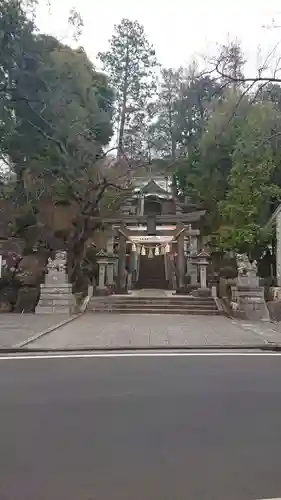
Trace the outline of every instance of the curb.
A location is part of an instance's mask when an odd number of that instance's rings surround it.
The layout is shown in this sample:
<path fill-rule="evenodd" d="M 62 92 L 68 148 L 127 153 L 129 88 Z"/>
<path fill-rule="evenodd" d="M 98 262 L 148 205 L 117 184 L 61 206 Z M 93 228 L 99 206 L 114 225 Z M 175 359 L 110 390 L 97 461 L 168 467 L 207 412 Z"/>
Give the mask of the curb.
<path fill-rule="evenodd" d="M 280 353 L 281 351 L 281 345 L 272 343 L 273 344 L 265 344 L 235 345 L 237 346 L 229 345 L 185 345 L 187 346 L 179 345 L 170 346 L 168 345 L 155 345 L 143 346 L 139 345 L 131 346 L 101 346 L 97 347 L 89 346 L 64 347 L 58 348 L 42 347 L 44 348 L 22 347 L 0 348 L 0 353 L 11 354 L 29 353 L 30 355 L 44 353 L 72 353 L 74 352 L 79 353 L 88 352 L 97 353 L 110 352 L 114 353 L 121 352 L 146 352 L 161 351 L 174 352 L 178 351 L 182 352 L 189 351 L 228 351 L 232 352 L 247 351 L 264 351 Z"/>
<path fill-rule="evenodd" d="M 31 343 L 37 340 L 50 333 L 51 333 L 79 318 L 84 314 L 82 313 L 78 313 L 80 314 L 74 315 L 49 328 L 41 332 L 30 337 L 26 340 L 17 344 L 13 345 L 11 349 L 19 349 L 26 346 Z"/>

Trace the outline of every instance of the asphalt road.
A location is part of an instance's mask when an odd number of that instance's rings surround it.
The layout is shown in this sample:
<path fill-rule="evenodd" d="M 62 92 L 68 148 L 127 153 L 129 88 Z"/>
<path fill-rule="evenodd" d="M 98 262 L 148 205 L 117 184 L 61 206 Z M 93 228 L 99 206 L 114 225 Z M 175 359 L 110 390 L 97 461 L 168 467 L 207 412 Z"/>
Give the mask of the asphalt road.
<path fill-rule="evenodd" d="M 281 497 L 281 357 L 277 354 L 262 356 L 205 356 L 78 358 L 0 360 L 0 500 L 250 500 Z"/>

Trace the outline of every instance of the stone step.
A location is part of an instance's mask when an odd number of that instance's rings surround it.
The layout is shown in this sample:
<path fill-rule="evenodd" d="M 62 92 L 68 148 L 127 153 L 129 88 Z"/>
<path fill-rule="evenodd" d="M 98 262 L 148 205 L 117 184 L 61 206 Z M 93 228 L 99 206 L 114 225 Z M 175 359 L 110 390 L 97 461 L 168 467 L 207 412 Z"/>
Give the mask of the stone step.
<path fill-rule="evenodd" d="M 157 301 L 149 303 L 139 303 L 133 302 L 127 301 L 129 302 L 118 302 L 120 303 L 112 302 L 107 303 L 103 302 L 93 302 L 89 305 L 95 309 L 100 308 L 110 308 L 110 309 L 114 308 L 118 309 L 119 308 L 128 308 L 132 307 L 137 308 L 143 308 L 150 307 L 160 309 L 164 309 L 168 308 L 173 309 L 194 309 L 198 308 L 209 309 L 217 309 L 216 305 L 215 303 L 199 304 L 171 304 L 167 305 L 162 303 L 158 303 Z"/>
<path fill-rule="evenodd" d="M 89 304 L 94 305 L 100 306 L 101 305 L 118 306 L 126 304 L 134 306 L 153 306 L 155 305 L 163 307 L 207 307 L 211 306 L 216 307 L 215 301 L 211 300 L 206 301 L 198 299 L 198 300 L 187 301 L 183 301 L 175 299 L 172 299 L 168 301 L 155 300 L 151 299 L 137 300 L 139 301 L 128 299 L 130 300 L 100 300 L 92 299 Z"/>
<path fill-rule="evenodd" d="M 177 303 L 167 304 L 155 301 L 153 302 L 137 303 L 139 302 L 100 302 L 90 301 L 88 308 L 99 308 L 104 307 L 113 308 L 132 307 L 136 308 L 149 307 L 153 307 L 161 309 L 168 308 L 172 309 L 176 308 L 197 309 L 195 308 L 217 309 L 217 305 L 213 302 L 207 303 Z"/>
<path fill-rule="evenodd" d="M 103 301 L 129 301 L 134 302 L 147 301 L 170 302 L 180 301 L 181 302 L 189 302 L 193 303 L 198 301 L 205 302 L 214 302 L 214 299 L 210 296 L 201 297 L 199 296 L 190 296 L 178 294 L 170 295 L 157 295 L 159 294 L 153 295 L 154 294 L 148 295 L 141 295 L 126 294 L 122 295 L 117 295 L 99 296 L 95 296 L 90 300 Z"/>
<path fill-rule="evenodd" d="M 47 297 L 49 298 L 54 297 L 58 297 L 62 296 L 63 297 L 67 296 L 72 295 L 72 292 L 68 290 L 58 291 L 49 292 L 51 291 L 45 291 L 41 290 L 41 296 Z"/>
<path fill-rule="evenodd" d="M 197 297 L 176 295 L 172 296 L 160 295 L 143 296 L 137 295 L 114 295 L 105 297 L 92 297 L 88 305 L 87 310 L 92 312 L 103 313 L 115 313 L 120 314 L 124 313 L 145 314 L 185 314 L 220 315 L 215 300 L 211 297 Z"/>
<path fill-rule="evenodd" d="M 52 284 L 41 284 L 41 287 L 40 285 L 41 290 L 45 290 L 51 292 L 54 290 L 72 290 L 72 284 L 68 283 L 63 283 L 65 284 L 56 284 L 58 285 Z"/>
<path fill-rule="evenodd" d="M 110 310 L 88 311 L 91 312 L 100 314 L 105 313 L 132 314 L 167 314 L 190 315 L 222 315 L 217 309 L 200 309 L 202 308 L 194 309 L 175 309 L 171 310 L 166 308 L 161 310 L 156 309 L 152 307 L 151 308 L 147 307 L 139 309 L 132 307 L 127 309 L 125 308 L 121 308 L 117 310 Z"/>

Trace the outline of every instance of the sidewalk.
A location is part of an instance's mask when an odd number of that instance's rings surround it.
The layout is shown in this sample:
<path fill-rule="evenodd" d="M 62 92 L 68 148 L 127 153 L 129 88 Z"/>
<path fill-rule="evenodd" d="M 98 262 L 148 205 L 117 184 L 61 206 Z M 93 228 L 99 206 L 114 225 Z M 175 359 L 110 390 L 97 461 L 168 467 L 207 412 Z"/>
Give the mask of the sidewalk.
<path fill-rule="evenodd" d="M 140 315 L 100 314 L 88 313 L 78 319 L 43 337 L 29 344 L 28 347 L 35 348 L 49 348 L 54 349 L 91 347 L 96 348 L 156 347 L 191 346 L 250 346 L 265 345 L 268 341 L 281 342 L 281 333 L 273 330 L 270 325 L 259 324 L 258 326 L 251 323 L 241 322 L 218 316 L 213 317 L 170 315 Z"/>
<path fill-rule="evenodd" d="M 52 328 L 53 328 L 69 319 L 69 315 L 57 314 L 44 315 L 36 314 L 8 314 L 0 314 L 0 347 L 16 347 L 25 342 L 30 338 Z"/>

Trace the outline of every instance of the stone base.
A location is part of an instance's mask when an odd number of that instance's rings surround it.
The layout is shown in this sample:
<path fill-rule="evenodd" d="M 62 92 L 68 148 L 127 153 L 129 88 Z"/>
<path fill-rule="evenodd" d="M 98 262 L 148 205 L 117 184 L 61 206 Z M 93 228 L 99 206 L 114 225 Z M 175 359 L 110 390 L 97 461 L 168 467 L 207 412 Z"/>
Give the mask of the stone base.
<path fill-rule="evenodd" d="M 61 314 L 73 314 L 75 311 L 75 299 L 72 293 L 72 285 L 68 283 L 62 284 L 56 286 L 47 284 L 41 285 L 41 294 L 39 302 L 36 308 L 35 312 L 41 314 L 48 314 L 52 313 Z"/>
<path fill-rule="evenodd" d="M 122 288 L 124 287 L 120 288 L 117 284 L 115 291 L 115 294 L 120 295 L 128 295 L 128 291 L 127 288 Z"/>
<path fill-rule="evenodd" d="M 210 297 L 211 295 L 211 290 L 208 288 L 197 288 L 193 293 L 194 296 L 203 297 Z"/>
<path fill-rule="evenodd" d="M 281 320 L 281 300 L 276 300 L 278 301 L 271 301 L 267 303 L 267 305 L 270 315 L 271 320 L 274 321 L 280 322 Z"/>
<path fill-rule="evenodd" d="M 197 286 L 195 285 L 188 284 L 181 288 L 178 288 L 175 293 L 181 295 L 187 295 L 192 293 L 196 290 L 198 289 L 198 284 Z"/>
<path fill-rule="evenodd" d="M 111 293 L 110 289 L 104 288 L 106 289 L 102 289 L 96 288 L 94 292 L 94 295 L 97 296 L 106 296 L 111 295 Z"/>
<path fill-rule="evenodd" d="M 266 303 L 264 299 L 264 291 L 262 287 L 252 289 L 238 286 L 236 290 L 237 306 L 237 312 L 243 315 L 247 319 L 253 321 L 259 321 L 261 320 L 266 321 L 270 321 L 270 317 L 268 309 Z"/>

